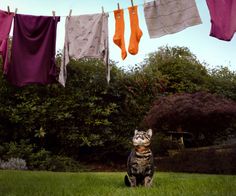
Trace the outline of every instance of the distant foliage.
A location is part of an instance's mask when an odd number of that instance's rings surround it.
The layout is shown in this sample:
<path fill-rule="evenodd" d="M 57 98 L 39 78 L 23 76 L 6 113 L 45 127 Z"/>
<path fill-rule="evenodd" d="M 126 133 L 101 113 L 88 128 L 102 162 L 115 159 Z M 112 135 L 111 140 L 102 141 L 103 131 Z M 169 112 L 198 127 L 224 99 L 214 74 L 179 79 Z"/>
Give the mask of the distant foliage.
<path fill-rule="evenodd" d="M 206 91 L 236 100 L 235 79 L 235 73 L 228 70 L 224 67 L 220 67 L 214 70 L 207 70 L 188 49 L 184 47 L 170 47 L 166 46 L 160 48 L 157 52 L 150 54 L 142 64 L 135 66 L 129 71 L 118 68 L 114 62 L 110 62 L 112 66 L 111 81 L 107 85 L 106 76 L 106 67 L 101 61 L 84 59 L 79 61 L 71 60 L 68 66 L 68 79 L 65 88 L 57 83 L 49 85 L 30 85 L 20 88 L 15 87 L 9 84 L 0 70 L 0 158 L 7 160 L 12 157 L 18 157 L 26 160 L 29 168 L 46 169 L 54 167 L 47 163 L 53 163 L 53 158 L 57 164 L 57 168 L 62 168 L 62 163 L 76 167 L 73 161 L 91 161 L 100 160 L 110 162 L 115 161 L 119 162 L 126 159 L 130 149 L 130 139 L 133 134 L 134 128 L 144 128 L 143 119 L 150 109 L 154 101 L 179 93 L 194 93 L 200 91 Z M 173 127 L 175 116 L 169 116 L 165 123 L 166 127 Z M 201 122 L 195 132 L 199 130 L 204 123 Z M 61 53 L 57 57 L 58 64 L 60 63 Z M 166 148 L 167 144 L 164 142 L 160 145 Z M 189 112 L 194 105 L 189 104 Z M 231 126 L 224 130 L 234 130 Z M 69 170 L 65 165 L 64 170 Z M 178 109 L 183 108 L 182 104 Z"/>
<path fill-rule="evenodd" d="M 190 93 L 206 89 L 207 87 L 209 75 L 206 68 L 198 61 L 195 55 L 191 53 L 189 49 L 185 47 L 170 47 L 166 46 L 164 47 L 160 47 L 158 51 L 153 53 L 149 54 L 149 57 L 145 60 L 144 67 L 144 72 L 151 72 L 155 73 L 159 72 L 159 74 L 166 79 L 166 88 L 165 90 L 169 93 L 173 93 L 186 92 Z"/>
<path fill-rule="evenodd" d="M 32 145 L 33 152 L 37 152 L 39 148 L 45 149 L 53 154 L 63 154 L 77 160 L 84 156 L 86 160 L 109 156 L 119 160 L 119 156 L 126 156 L 125 152 L 130 149 L 129 142 L 135 128 L 138 126 L 153 100 L 159 95 L 163 87 L 159 83 L 159 78 L 154 78 L 144 73 L 139 69 L 127 73 L 113 65 L 112 78 L 108 86 L 106 79 L 106 70 L 104 65 L 100 61 L 92 60 L 88 60 L 76 61 L 72 60 L 68 66 L 68 79 L 65 88 L 58 84 L 54 84 L 46 86 L 36 85 L 31 85 L 21 88 L 13 87 L 4 79 L 0 80 L 0 92 L 1 96 L 0 105 L 0 143 L 10 143 L 13 141 L 18 142 L 26 140 Z M 34 166 L 39 168 L 39 165 Z"/>
<path fill-rule="evenodd" d="M 234 100 L 236 100 L 236 72 L 234 71 L 230 71 L 228 67 L 220 66 L 209 71 L 210 76 L 211 76 L 209 80 L 209 89 L 210 91 L 224 96 L 230 98 Z"/>

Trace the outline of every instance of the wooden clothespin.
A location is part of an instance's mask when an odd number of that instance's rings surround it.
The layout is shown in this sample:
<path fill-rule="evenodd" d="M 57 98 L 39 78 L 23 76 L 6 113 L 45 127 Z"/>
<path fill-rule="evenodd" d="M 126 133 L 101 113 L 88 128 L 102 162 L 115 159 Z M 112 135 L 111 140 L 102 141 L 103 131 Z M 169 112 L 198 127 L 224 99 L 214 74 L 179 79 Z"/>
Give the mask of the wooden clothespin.
<path fill-rule="evenodd" d="M 15 16 L 17 14 L 18 8 L 16 8 L 14 14 Z"/>
<path fill-rule="evenodd" d="M 118 10 L 120 10 L 120 6 L 118 2 L 117 4 Z M 120 13 L 116 16 L 119 18 L 120 18 Z"/>
<path fill-rule="evenodd" d="M 10 8 L 11 7 L 7 6 L 8 12 L 9 15 L 10 13 Z"/>
<path fill-rule="evenodd" d="M 55 15 L 56 15 L 55 11 L 52 11 L 52 14 L 55 20 Z"/>
<path fill-rule="evenodd" d="M 72 13 L 72 9 L 70 9 L 69 14 L 69 19 L 71 17 Z"/>
<path fill-rule="evenodd" d="M 132 8 L 134 6 L 133 1 L 134 0 L 131 0 L 131 2 Z"/>

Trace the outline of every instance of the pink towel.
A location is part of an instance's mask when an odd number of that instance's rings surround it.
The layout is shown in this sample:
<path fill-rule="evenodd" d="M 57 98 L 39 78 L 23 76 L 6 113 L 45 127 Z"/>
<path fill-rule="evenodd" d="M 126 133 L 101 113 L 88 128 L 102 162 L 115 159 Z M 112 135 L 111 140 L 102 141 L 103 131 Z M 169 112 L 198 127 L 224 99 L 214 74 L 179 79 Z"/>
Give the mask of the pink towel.
<path fill-rule="evenodd" d="M 209 10 L 211 18 L 211 29 L 210 36 L 212 36 L 222 40 L 229 41 L 231 40 L 233 36 L 236 31 L 236 0 L 207 0 L 207 3 Z"/>
<path fill-rule="evenodd" d="M 3 63 L 3 73 L 6 74 L 8 70 L 8 62 L 9 58 L 8 51 L 8 43 L 9 35 L 11 27 L 12 22 L 14 15 L 13 13 L 10 13 L 0 10 L 0 55 L 2 55 Z"/>

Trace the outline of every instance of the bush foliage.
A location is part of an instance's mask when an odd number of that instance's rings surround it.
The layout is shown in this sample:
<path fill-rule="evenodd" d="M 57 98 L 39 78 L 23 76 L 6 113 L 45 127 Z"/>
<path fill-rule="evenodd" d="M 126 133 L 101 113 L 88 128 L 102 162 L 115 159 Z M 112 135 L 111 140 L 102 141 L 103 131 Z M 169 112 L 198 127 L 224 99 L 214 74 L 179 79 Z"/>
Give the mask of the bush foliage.
<path fill-rule="evenodd" d="M 142 120 L 149 110 L 155 100 L 177 93 L 194 93 L 200 91 L 206 91 L 236 100 L 236 93 L 235 88 L 236 74 L 224 67 L 208 71 L 186 47 L 161 47 L 157 52 L 152 54 L 141 64 L 128 71 L 120 69 L 112 62 L 111 80 L 108 85 L 105 77 L 106 69 L 103 63 L 97 60 L 71 60 L 68 66 L 68 79 L 65 88 L 57 83 L 45 86 L 39 85 L 31 85 L 20 88 L 15 87 L 9 84 L 1 72 L 0 87 L 0 158 L 6 160 L 12 157 L 17 157 L 26 160 L 28 168 L 39 168 L 43 169 L 54 168 L 46 164 L 56 159 L 60 169 L 61 162 L 76 168 L 72 160 L 101 161 L 124 161 L 130 149 L 130 138 L 136 128 L 143 128 Z M 60 61 L 60 54 L 56 60 Z M 170 116 L 168 122 L 172 121 Z"/>
<path fill-rule="evenodd" d="M 236 153 L 236 148 L 235 144 L 233 145 L 215 146 L 196 149 L 192 150 L 193 149 L 187 149 L 183 150 L 172 156 L 167 157 L 163 157 L 156 160 L 157 166 L 157 170 L 162 171 L 185 172 L 193 173 L 197 173 L 232 174 L 236 174 L 236 167 L 235 163 Z"/>

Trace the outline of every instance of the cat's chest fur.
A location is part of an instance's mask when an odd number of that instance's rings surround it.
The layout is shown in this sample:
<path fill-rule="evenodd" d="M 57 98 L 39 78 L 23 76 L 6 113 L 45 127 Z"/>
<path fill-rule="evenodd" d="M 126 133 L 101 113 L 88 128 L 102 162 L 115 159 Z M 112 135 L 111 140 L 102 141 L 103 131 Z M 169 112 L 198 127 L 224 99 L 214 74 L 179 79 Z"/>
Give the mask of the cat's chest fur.
<path fill-rule="evenodd" d="M 145 176 L 146 175 L 150 175 L 151 171 L 150 172 L 152 165 L 153 161 L 153 157 L 152 153 L 150 149 L 143 153 L 141 153 L 135 150 L 135 149 L 133 150 L 132 150 L 129 156 L 129 160 L 130 160 L 128 167 L 130 167 L 131 173 L 134 175 L 141 175 Z"/>

